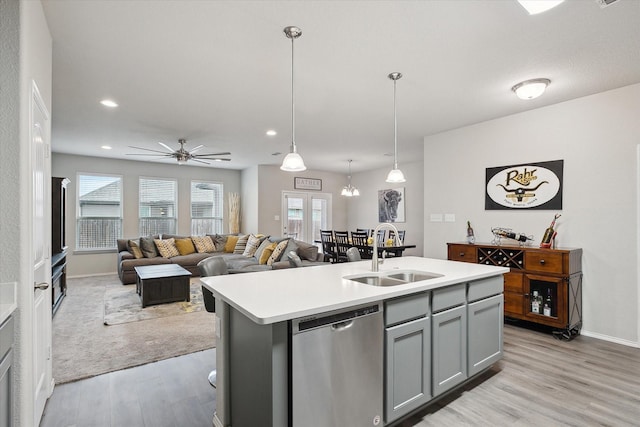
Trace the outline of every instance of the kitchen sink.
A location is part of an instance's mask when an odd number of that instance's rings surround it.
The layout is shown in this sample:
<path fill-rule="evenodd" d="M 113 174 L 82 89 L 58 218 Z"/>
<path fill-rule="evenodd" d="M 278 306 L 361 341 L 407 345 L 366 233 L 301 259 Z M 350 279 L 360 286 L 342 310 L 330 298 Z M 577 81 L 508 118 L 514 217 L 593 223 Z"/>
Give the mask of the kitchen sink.
<path fill-rule="evenodd" d="M 388 277 L 400 280 L 407 282 L 414 282 L 432 279 L 441 277 L 444 275 L 440 274 L 427 272 L 417 271 L 404 271 L 396 273 L 386 275 Z"/>
<path fill-rule="evenodd" d="M 350 280 L 373 286 L 393 286 L 438 278 L 444 276 L 440 274 L 413 270 L 393 271 L 382 273 L 369 273 L 351 276 L 345 276 L 344 279 Z"/>

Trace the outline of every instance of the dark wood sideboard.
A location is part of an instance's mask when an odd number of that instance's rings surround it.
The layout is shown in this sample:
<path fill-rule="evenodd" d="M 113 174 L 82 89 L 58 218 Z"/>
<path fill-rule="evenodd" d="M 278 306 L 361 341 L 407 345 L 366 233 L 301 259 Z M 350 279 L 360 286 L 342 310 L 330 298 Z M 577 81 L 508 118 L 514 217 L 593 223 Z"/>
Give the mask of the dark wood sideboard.
<path fill-rule="evenodd" d="M 554 336 L 568 340 L 579 334 L 582 324 L 582 273 L 581 266 L 582 248 L 562 248 L 546 249 L 528 246 L 484 244 L 448 243 L 448 260 L 508 267 L 512 270 L 504 275 L 504 314 L 506 318 L 518 319 L 554 328 Z M 537 314 L 531 304 L 535 291 L 545 300 L 550 297 L 550 312 L 545 315 L 541 307 Z"/>

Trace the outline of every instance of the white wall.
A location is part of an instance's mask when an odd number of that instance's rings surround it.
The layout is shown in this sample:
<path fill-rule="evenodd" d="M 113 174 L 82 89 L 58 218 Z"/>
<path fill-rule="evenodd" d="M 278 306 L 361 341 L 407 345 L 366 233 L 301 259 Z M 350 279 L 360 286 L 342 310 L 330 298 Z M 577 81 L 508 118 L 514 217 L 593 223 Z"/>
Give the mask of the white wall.
<path fill-rule="evenodd" d="M 253 230 L 253 232 L 258 232 L 259 228 L 259 210 L 258 179 L 258 165 L 241 170 L 241 192 L 240 196 L 241 214 L 241 219 L 240 230 Z"/>
<path fill-rule="evenodd" d="M 268 165 L 258 166 L 257 184 L 257 200 L 258 220 L 256 229 L 242 227 L 243 233 L 258 232 L 275 236 L 282 236 L 282 221 L 274 219 L 277 214 L 282 219 L 282 191 L 302 191 L 294 189 L 294 177 L 317 178 L 322 180 L 322 193 L 332 193 L 332 228 L 345 230 L 347 226 L 347 215 L 346 198 L 338 196 L 347 181 L 347 175 L 328 172 L 311 170 L 293 173 L 281 171 L 278 166 Z M 242 198 L 249 197 L 243 193 Z"/>
<path fill-rule="evenodd" d="M 425 256 L 446 258 L 446 242 L 465 240 L 465 220 L 470 220 L 474 226 L 477 242 L 489 242 L 492 238 L 490 227 L 499 226 L 534 235 L 536 247 L 556 211 L 484 211 L 485 168 L 513 164 L 564 159 L 564 184 L 562 216 L 558 222 L 557 246 L 583 248 L 583 334 L 634 345 L 640 344 L 638 333 L 638 229 L 637 146 L 640 142 L 640 83 L 610 91 L 426 137 L 424 141 L 424 231 Z M 457 222 L 453 223 L 433 223 L 428 220 L 431 213 L 455 213 Z"/>
<path fill-rule="evenodd" d="M 360 196 L 348 198 L 348 229 L 353 230 L 360 228 L 373 228 L 379 224 L 378 217 L 378 190 L 401 187 L 405 188 L 404 198 L 405 202 L 405 223 L 395 223 L 399 230 L 406 230 L 405 240 L 407 244 L 415 244 L 417 248 L 405 250 L 404 255 L 422 256 L 423 252 L 424 204 L 424 162 L 414 162 L 412 163 L 403 163 L 399 165 L 404 174 L 407 181 L 401 184 L 390 184 L 385 182 L 388 173 L 392 167 L 383 168 L 359 173 L 352 175 L 352 184 L 360 190 Z"/>
<path fill-rule="evenodd" d="M 77 199 L 77 173 L 84 172 L 121 175 L 123 179 L 123 238 L 138 238 L 138 204 L 139 176 L 178 179 L 178 222 L 176 234 L 190 235 L 190 180 L 195 179 L 224 183 L 224 231 L 228 230 L 227 212 L 228 192 L 240 192 L 240 171 L 235 170 L 149 162 L 122 160 L 53 153 L 52 158 L 52 176 L 69 178 L 71 182 L 68 186 L 67 231 L 67 243 L 70 253 L 67 258 L 67 274 L 72 277 L 86 275 L 116 272 L 117 255 L 115 251 L 107 253 L 74 253 L 76 237 L 75 226 Z"/>

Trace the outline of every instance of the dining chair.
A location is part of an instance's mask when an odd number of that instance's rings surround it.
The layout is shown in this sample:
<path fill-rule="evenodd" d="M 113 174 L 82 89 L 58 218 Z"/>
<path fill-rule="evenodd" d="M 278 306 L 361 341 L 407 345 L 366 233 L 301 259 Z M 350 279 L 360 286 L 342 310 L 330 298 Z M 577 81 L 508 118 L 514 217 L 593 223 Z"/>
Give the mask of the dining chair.
<path fill-rule="evenodd" d="M 372 247 L 368 245 L 368 232 L 361 232 L 355 231 L 357 232 L 351 232 L 351 242 L 352 246 L 356 247 L 358 250 L 362 259 L 372 259 Z"/>
<path fill-rule="evenodd" d="M 380 230 L 378 230 L 377 235 L 376 241 L 378 244 L 378 246 L 384 246 L 385 242 L 385 236 L 386 230 L 384 229 Z M 373 230 L 371 231 L 371 235 L 372 239 L 374 237 L 373 234 L 375 230 Z"/>
<path fill-rule="evenodd" d="M 351 245 L 350 246 L 349 239 L 349 235 L 347 231 L 334 231 L 334 235 L 336 251 L 336 258 L 337 262 L 347 262 L 347 251 Z"/>
<path fill-rule="evenodd" d="M 371 229 L 367 228 L 358 228 L 357 227 L 356 232 L 362 233 L 366 233 L 367 237 L 369 237 L 371 233 Z"/>
<path fill-rule="evenodd" d="M 405 234 L 405 230 L 398 230 L 398 235 L 401 242 L 402 243 L 404 244 Z M 394 246 L 395 244 L 395 233 L 393 230 L 389 230 L 389 239 L 393 239 L 394 241 Z"/>
<path fill-rule="evenodd" d="M 332 230 L 320 230 L 320 235 L 322 244 L 322 248 L 324 256 L 324 261 L 333 263 L 337 262 L 336 249 L 335 241 Z"/>

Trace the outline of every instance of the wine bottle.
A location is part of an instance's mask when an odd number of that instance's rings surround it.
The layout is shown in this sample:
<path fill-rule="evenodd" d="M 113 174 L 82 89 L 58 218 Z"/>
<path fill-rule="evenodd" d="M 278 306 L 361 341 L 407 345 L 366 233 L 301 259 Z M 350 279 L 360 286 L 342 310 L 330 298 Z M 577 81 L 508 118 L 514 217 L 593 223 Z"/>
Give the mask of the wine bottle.
<path fill-rule="evenodd" d="M 553 241 L 557 234 L 557 233 L 554 229 L 555 223 L 557 219 L 562 215 L 556 214 L 553 219 L 549 227 L 545 230 L 540 246 L 542 248 L 551 248 Z"/>
<path fill-rule="evenodd" d="M 469 244 L 474 244 L 475 242 L 474 230 L 473 229 L 471 226 L 470 221 L 467 221 L 467 240 Z"/>
<path fill-rule="evenodd" d="M 549 287 L 547 293 L 547 298 L 546 298 L 543 310 L 543 314 L 546 316 L 551 316 L 552 299 L 551 296 L 551 290 Z"/>

